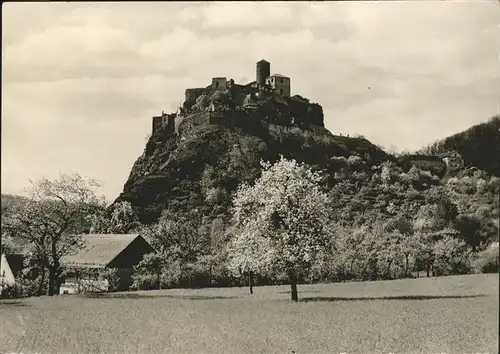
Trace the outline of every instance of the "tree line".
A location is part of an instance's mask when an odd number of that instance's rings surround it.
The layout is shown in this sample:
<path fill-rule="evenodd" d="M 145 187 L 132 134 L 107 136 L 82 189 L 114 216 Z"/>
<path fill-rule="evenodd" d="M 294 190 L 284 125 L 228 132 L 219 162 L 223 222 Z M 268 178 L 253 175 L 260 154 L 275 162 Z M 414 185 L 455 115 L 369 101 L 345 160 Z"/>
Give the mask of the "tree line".
<path fill-rule="evenodd" d="M 26 240 L 31 252 L 29 264 L 36 272 L 37 293 L 56 294 L 65 272 L 60 262 L 61 257 L 81 247 L 80 233 L 140 233 L 157 249 L 156 253 L 147 255 L 135 269 L 133 289 L 212 286 L 239 286 L 248 284 L 252 293 L 254 285 L 287 283 L 291 286 L 291 300 L 298 301 L 298 284 L 306 282 L 389 279 L 406 277 L 460 274 L 498 270 L 498 248 L 492 248 L 492 241 L 498 241 L 498 210 L 499 180 L 479 170 L 465 173 L 445 180 L 414 167 L 406 171 L 390 161 L 371 166 L 359 156 L 332 158 L 338 172 L 329 177 L 320 171 L 283 156 L 273 164 L 262 161 L 260 176 L 252 182 L 242 182 L 231 198 L 230 212 L 206 216 L 203 211 L 195 208 L 185 213 L 175 213 L 166 209 L 158 221 L 147 226 L 140 223 L 130 202 L 120 202 L 107 211 L 104 199 L 96 196 L 97 182 L 77 176 L 63 176 L 57 181 L 43 180 L 32 185 L 32 193 L 2 220 L 2 248 L 7 249 L 14 238 Z"/>

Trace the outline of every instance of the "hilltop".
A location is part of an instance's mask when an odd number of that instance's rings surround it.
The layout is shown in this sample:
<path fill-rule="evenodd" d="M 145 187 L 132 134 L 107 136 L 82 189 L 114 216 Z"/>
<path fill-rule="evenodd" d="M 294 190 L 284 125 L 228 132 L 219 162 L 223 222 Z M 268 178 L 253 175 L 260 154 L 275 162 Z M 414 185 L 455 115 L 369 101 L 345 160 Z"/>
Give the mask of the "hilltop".
<path fill-rule="evenodd" d="M 256 80 L 244 85 L 235 84 L 234 80 L 216 76 L 210 85 L 200 88 L 186 88 L 184 102 L 177 112 L 153 117 L 152 132 L 143 153 L 134 164 L 123 191 L 115 202 L 126 201 L 130 202 L 142 223 L 154 223 L 165 209 L 175 213 L 183 213 L 195 209 L 201 210 L 203 215 L 228 215 L 231 204 L 231 195 L 241 182 L 252 182 L 260 173 L 260 160 L 275 161 L 281 155 L 306 163 L 316 169 L 326 172 L 326 176 L 332 176 L 338 167 L 331 158 L 341 156 L 348 158 L 353 155 L 359 156 L 371 164 L 376 164 L 393 158 L 363 137 L 334 136 L 325 127 L 322 106 L 298 94 L 291 96 L 291 79 L 281 74 L 270 75 L 270 63 L 261 60 L 257 65 Z"/>
<path fill-rule="evenodd" d="M 488 174 L 499 175 L 499 160 L 494 157 L 499 148 L 498 136 L 499 118 L 493 118 L 490 122 L 473 127 L 465 132 L 447 138 L 417 153 L 396 157 L 387 153 L 363 137 L 335 136 L 324 127 L 324 119 L 322 106 L 298 94 L 291 95 L 291 79 L 281 74 L 270 75 L 270 64 L 264 60 L 257 63 L 256 80 L 246 84 L 235 84 L 234 80 L 223 77 L 214 77 L 211 84 L 204 87 L 186 89 L 184 102 L 175 113 L 161 115 L 152 118 L 152 133 L 141 156 L 135 161 L 123 190 L 113 204 L 123 201 L 130 202 L 141 223 L 148 224 L 155 223 L 163 212 L 168 211 L 181 215 L 194 210 L 207 217 L 229 216 L 232 194 L 242 182 L 251 183 L 260 175 L 260 160 L 275 162 L 282 155 L 310 165 L 313 169 L 325 172 L 325 187 L 330 190 L 334 185 L 345 182 L 346 172 L 350 176 L 340 158 L 356 158 L 361 160 L 366 185 L 383 163 L 392 163 L 403 173 L 415 173 L 414 167 L 420 171 L 427 171 L 441 183 L 454 176 L 472 175 L 468 170 L 474 166 Z M 425 189 L 436 183 L 424 183 Z"/>

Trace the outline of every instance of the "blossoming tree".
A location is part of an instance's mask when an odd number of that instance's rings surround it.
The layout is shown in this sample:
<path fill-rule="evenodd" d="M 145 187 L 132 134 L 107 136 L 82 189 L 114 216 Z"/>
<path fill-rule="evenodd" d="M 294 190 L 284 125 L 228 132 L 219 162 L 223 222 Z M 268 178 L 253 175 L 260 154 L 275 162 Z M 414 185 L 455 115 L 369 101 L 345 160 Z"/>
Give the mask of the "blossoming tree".
<path fill-rule="evenodd" d="M 14 208 L 11 215 L 2 222 L 2 226 L 5 230 L 7 235 L 23 239 L 29 243 L 32 256 L 41 272 L 41 278 L 40 285 L 44 284 L 46 269 L 48 272 L 48 284 L 47 295 L 58 294 L 63 272 L 62 258 L 84 246 L 81 235 L 87 227 L 86 221 L 90 215 L 103 208 L 104 200 L 97 195 L 97 190 L 100 185 L 96 180 L 85 178 L 77 174 L 61 174 L 58 180 L 42 179 L 31 184 L 27 191 L 31 195 Z"/>
<path fill-rule="evenodd" d="M 305 165 L 282 157 L 274 165 L 262 161 L 262 174 L 253 185 L 243 184 L 239 187 L 234 198 L 234 231 L 230 246 L 230 268 L 235 272 L 270 274 L 276 272 L 285 275 L 291 285 L 291 299 L 298 302 L 297 283 L 298 277 L 308 271 L 313 262 L 321 260 L 332 239 L 328 211 L 328 198 L 321 186 L 322 176 Z"/>

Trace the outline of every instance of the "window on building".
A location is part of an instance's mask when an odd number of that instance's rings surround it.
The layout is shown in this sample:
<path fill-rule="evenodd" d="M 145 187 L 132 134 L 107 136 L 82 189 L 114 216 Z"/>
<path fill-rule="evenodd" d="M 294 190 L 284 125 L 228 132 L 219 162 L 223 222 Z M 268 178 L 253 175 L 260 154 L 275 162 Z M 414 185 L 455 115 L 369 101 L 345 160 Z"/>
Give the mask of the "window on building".
<path fill-rule="evenodd" d="M 218 88 L 219 87 L 219 83 L 217 80 L 215 83 L 215 87 Z"/>
<path fill-rule="evenodd" d="M 280 89 L 280 95 L 283 95 L 284 91 L 283 89 Z"/>
<path fill-rule="evenodd" d="M 284 81 L 282 77 L 280 80 L 280 83 L 283 83 Z"/>

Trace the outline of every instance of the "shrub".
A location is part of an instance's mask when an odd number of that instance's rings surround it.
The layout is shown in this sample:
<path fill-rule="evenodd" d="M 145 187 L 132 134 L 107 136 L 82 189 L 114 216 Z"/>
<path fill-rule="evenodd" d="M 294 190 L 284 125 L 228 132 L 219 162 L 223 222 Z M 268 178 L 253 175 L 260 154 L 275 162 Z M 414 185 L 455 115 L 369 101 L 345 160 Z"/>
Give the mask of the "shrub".
<path fill-rule="evenodd" d="M 10 286 L 6 286 L 1 293 L 0 298 L 5 299 L 12 299 L 28 297 L 33 296 L 40 295 L 40 290 L 43 292 L 46 288 L 47 282 L 41 285 L 40 282 L 40 277 L 33 280 L 25 279 L 22 278 L 18 280 L 17 279 L 16 283 Z"/>
<path fill-rule="evenodd" d="M 364 162 L 361 157 L 355 155 L 351 155 L 347 160 L 347 162 L 349 165 L 358 166 L 364 163 Z"/>
<path fill-rule="evenodd" d="M 497 242 L 490 245 L 489 247 L 478 254 L 473 261 L 473 270 L 477 273 L 499 273 L 499 249 L 498 242 Z"/>
<path fill-rule="evenodd" d="M 470 249 L 463 241 L 451 236 L 445 236 L 434 244 L 433 250 L 435 258 L 433 265 L 433 268 L 436 275 L 447 275 L 466 274 L 470 272 L 472 266 L 470 262 Z"/>
<path fill-rule="evenodd" d="M 101 274 L 102 278 L 107 280 L 109 284 L 109 291 L 113 292 L 114 291 L 123 291 L 127 290 L 131 287 L 133 283 L 132 276 L 132 271 L 129 269 L 115 269 L 111 268 L 109 269 L 105 269 Z"/>
<path fill-rule="evenodd" d="M 13 299 L 21 297 L 20 295 L 19 297 L 19 289 L 17 284 L 9 285 L 3 284 L 2 289 L 0 295 L 0 299 Z"/>
<path fill-rule="evenodd" d="M 159 277 L 160 284 L 162 289 L 175 287 L 178 283 L 181 276 L 181 268 L 179 260 L 172 260 L 167 258 L 163 264 L 161 264 L 161 269 L 154 270 L 150 267 L 144 261 L 134 268 L 136 269 L 132 275 L 132 283 L 131 288 L 135 290 L 151 290 L 159 288 L 158 279 Z"/>
<path fill-rule="evenodd" d="M 136 290 L 149 290 L 158 289 L 157 278 L 156 276 L 150 274 L 138 273 L 134 273 L 132 277 L 133 281 L 131 288 L 131 289 Z"/>

